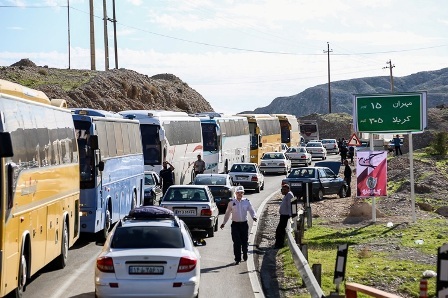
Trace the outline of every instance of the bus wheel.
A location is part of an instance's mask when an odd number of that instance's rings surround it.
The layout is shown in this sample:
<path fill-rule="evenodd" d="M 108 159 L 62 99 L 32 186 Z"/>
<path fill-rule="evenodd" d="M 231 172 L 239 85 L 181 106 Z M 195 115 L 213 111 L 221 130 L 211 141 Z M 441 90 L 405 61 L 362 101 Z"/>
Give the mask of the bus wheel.
<path fill-rule="evenodd" d="M 103 231 L 102 236 L 104 240 L 106 239 L 109 233 L 111 226 L 111 220 L 112 222 L 110 211 L 107 207 L 105 214 L 104 228 Z"/>
<path fill-rule="evenodd" d="M 68 231 L 67 226 L 64 221 L 62 233 L 61 238 L 62 236 L 61 243 L 61 253 L 56 260 L 56 268 L 58 269 L 64 269 L 67 263 L 67 259 L 69 246 L 68 239 Z"/>
<path fill-rule="evenodd" d="M 25 289 L 25 286 L 27 282 L 27 260 L 22 250 L 21 261 L 19 265 L 19 272 L 17 288 L 14 291 L 14 296 L 17 298 L 21 298 Z"/>

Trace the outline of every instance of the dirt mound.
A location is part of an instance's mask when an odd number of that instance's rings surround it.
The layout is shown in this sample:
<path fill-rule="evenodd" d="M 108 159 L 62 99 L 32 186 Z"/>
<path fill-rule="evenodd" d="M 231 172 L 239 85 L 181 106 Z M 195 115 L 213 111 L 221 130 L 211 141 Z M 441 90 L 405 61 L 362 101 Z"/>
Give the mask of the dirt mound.
<path fill-rule="evenodd" d="M 42 91 L 50 98 L 58 98 L 65 99 L 69 107 L 85 107 L 113 111 L 140 109 L 146 109 L 151 110 L 156 109 L 178 111 L 184 111 L 188 113 L 207 112 L 213 112 L 211 105 L 197 92 L 176 76 L 171 74 L 162 74 L 151 77 L 126 69 L 114 69 L 107 71 L 101 71 L 66 69 L 59 69 L 37 66 L 28 59 L 23 59 L 9 67 L 0 67 L 0 78 Z"/>

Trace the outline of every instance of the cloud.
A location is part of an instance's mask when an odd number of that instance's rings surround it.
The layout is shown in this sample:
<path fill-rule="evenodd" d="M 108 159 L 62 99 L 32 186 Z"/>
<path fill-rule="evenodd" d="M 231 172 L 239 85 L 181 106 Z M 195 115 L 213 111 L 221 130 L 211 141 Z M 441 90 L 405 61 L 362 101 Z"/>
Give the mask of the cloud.
<path fill-rule="evenodd" d="M 15 26 L 13 27 L 7 27 L 8 30 L 26 30 L 22 27 Z"/>
<path fill-rule="evenodd" d="M 131 4 L 136 6 L 140 6 L 143 2 L 142 0 L 127 0 L 127 2 Z"/>

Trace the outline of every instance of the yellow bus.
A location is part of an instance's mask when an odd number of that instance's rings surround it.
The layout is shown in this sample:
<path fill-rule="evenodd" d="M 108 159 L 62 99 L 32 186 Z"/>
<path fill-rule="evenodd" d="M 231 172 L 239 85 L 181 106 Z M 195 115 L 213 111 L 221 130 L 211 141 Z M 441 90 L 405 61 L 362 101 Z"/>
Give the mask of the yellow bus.
<path fill-rule="evenodd" d="M 260 164 L 261 156 L 266 152 L 281 152 L 281 132 L 279 119 L 275 116 L 267 114 L 238 114 L 238 116 L 243 116 L 248 119 L 250 138 L 251 136 L 250 153 L 250 162 Z"/>
<path fill-rule="evenodd" d="M 281 130 L 281 142 L 289 147 L 295 147 L 300 146 L 301 142 L 301 136 L 299 128 L 299 123 L 297 119 L 294 115 L 286 114 L 272 114 L 279 118 Z"/>
<path fill-rule="evenodd" d="M 55 267 L 62 268 L 66 266 L 68 250 L 78 238 L 80 233 L 79 220 L 79 192 L 80 182 L 78 152 L 73 121 L 70 110 L 65 108 L 65 100 L 51 100 L 42 92 L 0 79 L 0 266 L 0 298 L 10 293 L 14 297 L 21 297 L 27 283 L 36 272 L 54 260 Z"/>

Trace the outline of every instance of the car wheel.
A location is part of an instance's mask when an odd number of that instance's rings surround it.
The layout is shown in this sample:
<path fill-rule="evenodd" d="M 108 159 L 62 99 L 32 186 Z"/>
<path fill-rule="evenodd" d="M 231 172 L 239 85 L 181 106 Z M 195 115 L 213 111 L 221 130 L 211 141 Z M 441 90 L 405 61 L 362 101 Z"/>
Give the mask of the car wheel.
<path fill-rule="evenodd" d="M 323 194 L 323 189 L 319 189 L 317 196 L 317 200 L 321 201 L 322 199 L 323 201 L 324 192 Z"/>
<path fill-rule="evenodd" d="M 340 198 L 344 198 L 347 197 L 347 190 L 345 186 L 342 186 L 340 190 L 339 195 Z"/>
<path fill-rule="evenodd" d="M 210 237 L 214 237 L 215 226 L 214 228 L 214 226 L 212 227 L 207 229 L 207 235 L 210 239 Z"/>
<path fill-rule="evenodd" d="M 219 217 L 217 215 L 216 221 L 214 227 L 214 232 L 217 232 L 218 230 L 218 221 Z"/>

